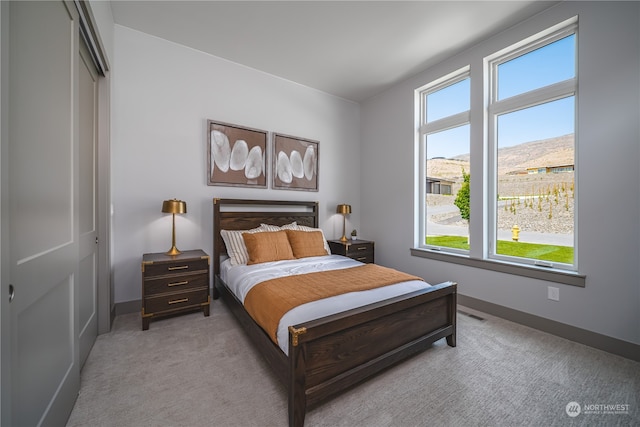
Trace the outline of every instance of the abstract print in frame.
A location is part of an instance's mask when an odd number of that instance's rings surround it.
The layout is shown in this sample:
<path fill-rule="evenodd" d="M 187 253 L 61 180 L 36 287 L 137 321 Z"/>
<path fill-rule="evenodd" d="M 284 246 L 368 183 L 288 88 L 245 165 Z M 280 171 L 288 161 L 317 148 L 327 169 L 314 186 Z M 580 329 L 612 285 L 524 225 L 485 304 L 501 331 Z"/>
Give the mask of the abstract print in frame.
<path fill-rule="evenodd" d="M 207 146 L 208 172 L 208 185 L 236 186 L 258 188 L 267 188 L 267 173 L 266 166 L 267 144 L 267 131 L 252 129 L 231 124 L 208 120 L 208 142 Z"/>
<path fill-rule="evenodd" d="M 276 133 L 273 136 L 273 150 L 272 154 L 273 168 L 273 181 L 272 188 L 277 189 L 312 191 L 318 191 L 319 149 L 319 143 L 320 142 Z"/>

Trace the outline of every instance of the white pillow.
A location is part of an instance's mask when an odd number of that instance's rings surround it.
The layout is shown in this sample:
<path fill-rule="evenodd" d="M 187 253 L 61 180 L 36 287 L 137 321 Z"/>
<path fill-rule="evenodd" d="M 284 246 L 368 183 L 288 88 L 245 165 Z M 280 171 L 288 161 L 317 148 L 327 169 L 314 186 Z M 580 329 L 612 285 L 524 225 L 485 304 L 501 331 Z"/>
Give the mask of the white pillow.
<path fill-rule="evenodd" d="M 231 265 L 246 265 L 248 261 L 248 254 L 242 234 L 243 233 L 254 233 L 268 231 L 275 231 L 269 229 L 269 225 L 265 227 L 261 226 L 250 230 L 222 230 L 220 232 L 227 249 L 227 253 L 229 256 L 231 261 Z"/>
<path fill-rule="evenodd" d="M 263 231 L 280 231 L 282 230 L 281 227 L 274 225 L 266 224 L 262 223 L 259 228 L 263 229 Z"/>
<path fill-rule="evenodd" d="M 327 255 L 331 255 L 331 251 L 327 241 L 322 230 L 319 228 L 314 228 L 302 225 L 298 225 L 296 222 L 292 222 L 294 223 L 284 225 L 280 228 L 282 229 L 286 229 L 311 232 L 309 231 L 319 231 L 322 233 L 322 237 L 324 242 L 324 247 L 327 253 Z"/>
<path fill-rule="evenodd" d="M 278 231 L 283 230 L 288 228 L 291 229 L 290 227 L 296 227 L 297 223 L 296 222 L 292 222 L 292 223 L 281 226 L 267 224 L 261 223 L 260 227 L 265 229 L 265 231 Z"/>

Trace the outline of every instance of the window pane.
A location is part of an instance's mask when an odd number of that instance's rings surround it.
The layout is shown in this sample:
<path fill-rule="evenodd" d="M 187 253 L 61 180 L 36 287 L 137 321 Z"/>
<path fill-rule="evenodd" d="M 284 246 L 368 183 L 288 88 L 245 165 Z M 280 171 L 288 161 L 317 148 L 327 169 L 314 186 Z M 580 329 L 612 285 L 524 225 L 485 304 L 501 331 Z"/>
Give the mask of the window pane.
<path fill-rule="evenodd" d="M 428 123 L 433 121 L 469 110 L 470 106 L 470 79 L 467 78 L 463 80 L 427 95 L 426 105 L 426 122 Z"/>
<path fill-rule="evenodd" d="M 469 200 L 468 193 L 464 192 L 464 175 L 469 173 L 470 131 L 469 124 L 429 135 L 426 139 L 427 164 L 426 169 L 426 212 L 425 225 L 426 235 L 425 244 L 468 250 L 468 215 L 463 212 L 468 212 Z M 456 204 L 457 194 L 461 194 L 460 201 Z M 466 197 L 461 196 L 466 193 Z"/>
<path fill-rule="evenodd" d="M 500 100 L 569 79 L 575 77 L 575 35 L 571 35 L 499 65 L 498 70 L 498 100 Z"/>
<path fill-rule="evenodd" d="M 574 132 L 575 98 L 571 96 L 566 98 L 499 116 L 497 123 L 497 174 L 496 227 L 497 233 L 496 254 L 570 264 L 574 264 L 574 175 L 575 155 Z M 517 241 L 514 234 L 516 226 L 519 232 Z"/>

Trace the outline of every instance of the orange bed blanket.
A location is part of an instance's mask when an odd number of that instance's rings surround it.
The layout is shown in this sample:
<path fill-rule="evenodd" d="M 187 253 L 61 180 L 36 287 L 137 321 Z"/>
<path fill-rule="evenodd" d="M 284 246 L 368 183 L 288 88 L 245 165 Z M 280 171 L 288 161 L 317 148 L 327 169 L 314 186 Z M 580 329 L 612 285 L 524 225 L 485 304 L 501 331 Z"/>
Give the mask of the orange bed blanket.
<path fill-rule="evenodd" d="M 374 264 L 366 264 L 361 266 L 338 270 L 323 271 L 290 276 L 267 280 L 256 285 L 250 290 L 245 298 L 244 305 L 247 311 L 252 317 L 268 334 L 273 342 L 277 344 L 277 331 L 280 320 L 285 313 L 300 305 L 321 299 L 346 293 L 373 289 L 410 280 L 423 280 L 422 278 Z"/>

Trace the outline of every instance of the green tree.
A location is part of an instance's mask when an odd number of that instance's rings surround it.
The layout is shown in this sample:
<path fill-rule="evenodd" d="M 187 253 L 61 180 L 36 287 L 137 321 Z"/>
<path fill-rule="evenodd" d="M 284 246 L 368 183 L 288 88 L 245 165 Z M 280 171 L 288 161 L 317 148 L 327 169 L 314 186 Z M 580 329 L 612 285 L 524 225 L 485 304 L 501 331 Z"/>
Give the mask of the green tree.
<path fill-rule="evenodd" d="M 462 171 L 463 177 L 463 183 L 456 196 L 454 203 L 460 211 L 462 219 L 470 220 L 470 174 L 466 173 L 463 167 Z"/>

